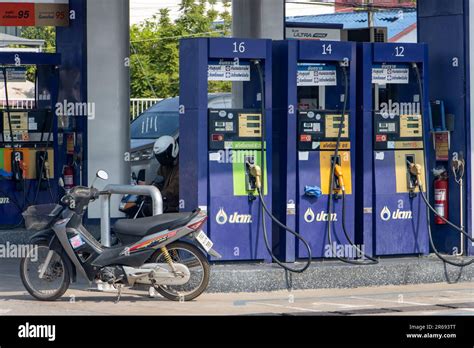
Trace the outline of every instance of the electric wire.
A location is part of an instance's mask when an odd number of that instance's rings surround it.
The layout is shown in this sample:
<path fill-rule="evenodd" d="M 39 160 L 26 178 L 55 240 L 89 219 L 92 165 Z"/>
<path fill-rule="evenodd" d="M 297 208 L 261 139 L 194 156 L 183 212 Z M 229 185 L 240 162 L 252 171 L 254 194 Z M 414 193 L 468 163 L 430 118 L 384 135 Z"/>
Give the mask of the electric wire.
<path fill-rule="evenodd" d="M 344 234 L 350 245 L 356 249 L 362 257 L 369 260 L 352 260 L 338 255 L 336 250 L 334 250 L 334 245 L 332 240 L 331 223 L 332 223 L 331 218 L 334 212 L 333 198 L 335 189 L 335 179 L 334 181 L 336 163 L 339 153 L 342 137 L 342 133 L 345 122 L 349 89 L 349 84 L 347 71 L 345 66 L 341 65 L 343 73 L 345 87 L 344 88 L 344 100 L 341 118 L 339 125 L 338 134 L 334 155 L 331 165 L 329 190 L 330 190 L 328 197 L 328 214 L 327 233 L 328 241 L 331 247 L 332 253 L 337 259 L 348 264 L 361 265 L 368 265 L 377 264 L 378 260 L 367 255 L 353 242 L 348 233 L 346 228 L 345 201 L 345 191 L 342 189 L 342 229 Z"/>
<path fill-rule="evenodd" d="M 431 210 L 444 221 L 459 231 L 464 234 L 472 241 L 472 238 L 467 234 L 460 228 L 443 217 L 439 215 L 435 209 L 429 203 L 423 189 L 423 183 L 418 182 L 419 191 L 426 205 L 426 215 L 428 232 L 430 244 L 436 256 L 444 262 L 453 266 L 458 267 L 465 267 L 470 265 L 474 263 L 474 259 L 464 262 L 457 262 L 450 260 L 445 256 L 440 253 L 436 247 L 433 239 L 431 226 L 430 211 Z M 418 84 L 420 95 L 422 113 L 423 115 L 424 107 L 423 85 L 422 83 L 420 71 L 417 64 L 413 63 L 412 67 L 414 69 Z M 424 162 L 425 168 L 428 168 L 427 158 L 425 155 Z M 426 191 L 428 197 L 429 195 L 429 185 L 426 185 Z M 423 135 L 425 146 L 426 144 L 426 137 L 423 131 Z"/>
<path fill-rule="evenodd" d="M 276 258 L 270 246 L 268 238 L 265 220 L 265 214 L 262 214 L 262 227 L 265 245 L 267 250 L 273 261 L 281 267 L 287 272 L 298 273 L 302 273 L 310 267 L 312 259 L 312 252 L 308 243 L 300 234 L 284 224 L 277 219 L 268 208 L 264 199 L 264 195 L 259 187 L 256 188 L 259 196 L 261 205 L 265 213 L 280 227 L 294 236 L 303 243 L 308 252 L 308 257 L 305 265 L 301 268 L 293 268 L 286 265 Z M 265 170 L 265 126 L 266 128 L 265 119 L 265 89 L 263 72 L 259 60 L 254 61 L 258 72 L 261 92 L 261 109 L 262 115 L 261 130 L 261 168 L 262 172 L 261 177 L 262 178 L 261 183 L 264 191 L 265 189 L 265 180 L 264 176 Z"/>

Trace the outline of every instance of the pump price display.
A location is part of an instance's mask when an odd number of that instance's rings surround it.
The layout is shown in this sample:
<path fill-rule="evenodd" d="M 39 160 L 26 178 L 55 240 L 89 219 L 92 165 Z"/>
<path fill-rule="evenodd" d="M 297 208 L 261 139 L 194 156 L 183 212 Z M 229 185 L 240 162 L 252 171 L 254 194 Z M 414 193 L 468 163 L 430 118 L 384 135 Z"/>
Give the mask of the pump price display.
<path fill-rule="evenodd" d="M 396 65 L 380 65 L 372 67 L 372 83 L 381 85 L 390 84 L 409 84 L 409 68 L 402 68 Z"/>
<path fill-rule="evenodd" d="M 208 81 L 250 81 L 251 79 L 250 64 L 247 62 L 236 62 L 232 60 L 226 60 L 222 59 L 217 61 L 211 61 L 208 67 Z"/>
<path fill-rule="evenodd" d="M 19 0 L 7 0 L 9 1 L 0 0 L 0 26 L 69 26 L 69 0 L 33 0 L 29 1 Z"/>
<path fill-rule="evenodd" d="M 337 74 L 336 67 L 330 65 L 311 63 L 304 63 L 298 64 L 297 79 L 297 86 L 337 86 Z"/>
<path fill-rule="evenodd" d="M 342 129 L 341 137 L 344 139 L 349 139 L 349 115 L 345 114 L 344 121 L 342 115 L 329 112 L 316 110 L 304 111 L 298 111 L 298 145 L 299 151 L 315 151 L 322 150 L 323 144 L 328 144 L 338 139 L 339 131 L 341 125 L 341 121 L 344 122 Z"/>
<path fill-rule="evenodd" d="M 423 129 L 422 124 L 422 116 L 418 114 L 408 115 L 400 115 L 389 117 L 381 113 L 374 113 L 374 136 L 375 144 L 374 146 L 376 150 L 399 149 L 419 149 L 423 148 L 422 133 Z"/>

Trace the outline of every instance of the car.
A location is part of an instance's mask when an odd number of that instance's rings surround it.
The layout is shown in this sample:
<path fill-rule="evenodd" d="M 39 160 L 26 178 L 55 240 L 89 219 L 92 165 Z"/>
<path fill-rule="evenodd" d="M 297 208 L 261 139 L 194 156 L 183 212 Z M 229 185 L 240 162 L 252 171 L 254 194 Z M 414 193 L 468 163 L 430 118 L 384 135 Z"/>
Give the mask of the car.
<path fill-rule="evenodd" d="M 175 97 L 165 99 L 159 102 L 139 115 L 131 124 L 131 145 L 130 157 L 132 173 L 132 182 L 139 181 L 143 181 L 149 185 L 156 177 L 159 165 L 154 156 L 153 151 L 153 145 L 158 138 L 165 135 L 169 135 L 179 140 L 179 97 Z M 232 95 L 229 93 L 213 93 L 209 95 L 209 108 L 232 108 Z"/>

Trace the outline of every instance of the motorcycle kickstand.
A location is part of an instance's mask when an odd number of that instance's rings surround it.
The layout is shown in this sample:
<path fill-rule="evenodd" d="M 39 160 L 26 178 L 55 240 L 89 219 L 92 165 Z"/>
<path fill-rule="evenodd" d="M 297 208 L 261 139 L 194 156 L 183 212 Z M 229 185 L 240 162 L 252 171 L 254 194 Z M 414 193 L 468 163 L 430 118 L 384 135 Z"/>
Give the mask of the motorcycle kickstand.
<path fill-rule="evenodd" d="M 150 276 L 149 279 L 151 283 L 151 286 L 149 288 L 149 297 L 151 298 L 155 298 L 156 296 L 156 290 L 155 286 L 157 281 Z"/>
<path fill-rule="evenodd" d="M 119 303 L 121 297 L 122 285 L 123 284 L 117 284 L 117 287 L 116 287 L 118 291 L 117 299 L 116 299 L 114 303 L 117 304 Z"/>

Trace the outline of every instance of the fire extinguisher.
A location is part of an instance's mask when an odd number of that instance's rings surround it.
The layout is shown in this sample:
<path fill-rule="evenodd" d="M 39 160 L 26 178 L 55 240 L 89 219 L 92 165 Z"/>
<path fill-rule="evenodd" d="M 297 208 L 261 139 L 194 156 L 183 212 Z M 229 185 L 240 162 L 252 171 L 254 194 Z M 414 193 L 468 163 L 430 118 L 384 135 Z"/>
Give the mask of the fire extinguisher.
<path fill-rule="evenodd" d="M 63 173 L 64 181 L 64 185 L 65 189 L 70 189 L 74 187 L 74 172 L 72 166 L 66 165 L 64 168 Z"/>
<path fill-rule="evenodd" d="M 441 217 L 448 219 L 449 212 L 448 208 L 449 196 L 449 183 L 448 176 L 447 172 L 445 168 L 439 168 L 432 170 L 435 176 L 434 185 L 434 206 L 436 210 L 438 215 L 435 214 L 435 224 L 440 225 L 445 225 L 446 223 Z"/>

